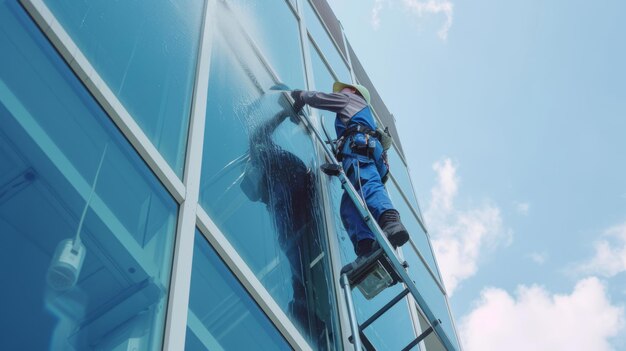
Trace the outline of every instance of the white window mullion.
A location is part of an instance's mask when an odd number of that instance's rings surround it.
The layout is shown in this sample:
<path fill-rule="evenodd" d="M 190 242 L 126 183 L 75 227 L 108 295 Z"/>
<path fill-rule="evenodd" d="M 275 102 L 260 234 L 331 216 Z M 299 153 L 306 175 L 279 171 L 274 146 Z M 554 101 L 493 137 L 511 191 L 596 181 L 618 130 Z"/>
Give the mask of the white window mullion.
<path fill-rule="evenodd" d="M 165 330 L 163 350 L 170 351 L 184 350 L 188 315 L 195 231 L 199 195 L 206 116 L 207 98 L 213 37 L 215 33 L 213 16 L 215 16 L 216 0 L 208 0 L 205 4 L 193 95 L 185 162 L 184 181 L 186 192 L 185 200 L 180 207 L 176 239 Z"/>

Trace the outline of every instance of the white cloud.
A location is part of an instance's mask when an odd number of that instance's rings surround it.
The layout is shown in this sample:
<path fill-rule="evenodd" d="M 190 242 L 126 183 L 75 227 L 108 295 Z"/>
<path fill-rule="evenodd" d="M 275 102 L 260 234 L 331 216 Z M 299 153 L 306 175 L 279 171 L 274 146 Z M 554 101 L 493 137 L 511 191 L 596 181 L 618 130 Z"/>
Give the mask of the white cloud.
<path fill-rule="evenodd" d="M 528 215 L 530 207 L 530 204 L 526 202 L 514 202 L 514 206 L 516 210 L 519 214 L 526 215 Z"/>
<path fill-rule="evenodd" d="M 578 282 L 570 295 L 553 294 L 539 286 L 519 286 L 515 298 L 502 289 L 488 288 L 482 291 L 480 300 L 472 311 L 461 319 L 459 332 L 466 351 L 522 351 L 531 350 L 535 351 L 552 350 L 592 350 L 597 351 L 612 350 L 609 339 L 618 335 L 624 328 L 624 307 L 612 304 L 602 283 L 595 276 Z"/>
<path fill-rule="evenodd" d="M 485 204 L 478 207 L 464 210 L 457 209 L 455 203 L 459 181 L 456 175 L 456 168 L 450 159 L 445 159 L 432 165 L 437 174 L 437 183 L 431 191 L 431 196 L 429 204 L 424 214 L 431 236 L 434 251 L 439 263 L 444 282 L 449 294 L 452 295 L 459 283 L 477 273 L 480 254 L 486 249 L 492 249 L 501 244 L 510 242 L 511 234 L 509 230 L 504 229 L 499 208 L 490 204 Z"/>
<path fill-rule="evenodd" d="M 546 262 L 547 258 L 547 254 L 543 252 L 542 253 L 536 252 L 534 252 L 528 255 L 528 257 L 534 262 L 540 265 L 544 264 Z"/>
<path fill-rule="evenodd" d="M 603 235 L 604 239 L 599 240 L 594 243 L 595 253 L 594 257 L 578 266 L 576 270 L 582 273 L 589 274 L 595 274 L 607 277 L 612 277 L 618 274 L 626 271 L 626 223 L 612 227 L 606 230 Z"/>
<path fill-rule="evenodd" d="M 384 4 L 385 0 L 375 0 L 374 7 L 373 7 L 371 12 L 372 16 L 371 17 L 371 22 L 372 26 L 376 31 L 380 26 L 380 13 L 383 7 L 383 2 Z"/>
<path fill-rule="evenodd" d="M 404 6 L 420 17 L 424 14 L 438 14 L 442 13 L 446 16 L 446 21 L 443 26 L 439 31 L 438 34 L 441 39 L 446 40 L 449 31 L 452 25 L 453 15 L 453 4 L 447 0 L 430 0 L 426 1 L 414 0 L 403 0 Z"/>
<path fill-rule="evenodd" d="M 429 0 L 425 1 L 421 0 L 403 0 L 404 9 L 419 17 L 430 14 L 431 15 L 444 14 L 446 19 L 441 29 L 439 30 L 438 35 L 442 40 L 446 40 L 450 29 L 452 25 L 454 5 L 448 0 Z M 371 13 L 371 25 L 376 30 L 380 28 L 381 21 L 380 18 L 380 14 L 385 4 L 391 4 L 389 0 L 375 0 Z"/>

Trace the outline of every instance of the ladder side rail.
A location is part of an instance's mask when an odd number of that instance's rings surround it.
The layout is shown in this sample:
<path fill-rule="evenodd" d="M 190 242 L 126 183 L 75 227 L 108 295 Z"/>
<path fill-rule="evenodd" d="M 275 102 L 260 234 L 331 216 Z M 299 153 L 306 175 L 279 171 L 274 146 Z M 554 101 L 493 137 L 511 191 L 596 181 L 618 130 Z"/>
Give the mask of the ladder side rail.
<path fill-rule="evenodd" d="M 362 351 L 362 345 L 360 335 L 360 330 L 357 319 L 351 294 L 351 287 L 346 273 L 341 274 L 341 285 L 344 292 L 348 310 L 349 314 L 349 318 L 352 335 L 352 340 L 354 347 L 355 351 Z"/>

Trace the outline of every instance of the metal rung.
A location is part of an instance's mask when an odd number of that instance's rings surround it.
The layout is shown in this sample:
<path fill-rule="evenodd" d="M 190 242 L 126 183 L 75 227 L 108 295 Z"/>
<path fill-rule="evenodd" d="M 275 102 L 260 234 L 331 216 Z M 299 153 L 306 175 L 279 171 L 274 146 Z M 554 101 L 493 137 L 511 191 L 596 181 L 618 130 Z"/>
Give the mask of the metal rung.
<path fill-rule="evenodd" d="M 379 318 L 379 317 L 390 309 L 410 292 L 408 289 L 404 289 L 404 290 L 390 301 L 362 324 L 360 325 L 360 329 L 363 330 L 366 328 Z"/>
<path fill-rule="evenodd" d="M 441 320 L 437 320 L 432 323 L 432 325 L 423 332 L 414 340 L 410 343 L 404 348 L 403 347 L 402 351 L 408 351 L 424 339 L 434 331 L 434 327 L 441 323 Z"/>
<path fill-rule="evenodd" d="M 391 300 L 384 306 L 375 313 L 368 319 L 362 324 L 357 327 L 361 333 L 381 316 L 394 306 L 398 302 L 404 298 L 410 291 L 408 289 L 404 289 L 403 291 Z M 353 342 L 353 336 L 349 336 L 349 342 Z M 363 334 L 361 334 L 361 338 L 363 339 Z"/>

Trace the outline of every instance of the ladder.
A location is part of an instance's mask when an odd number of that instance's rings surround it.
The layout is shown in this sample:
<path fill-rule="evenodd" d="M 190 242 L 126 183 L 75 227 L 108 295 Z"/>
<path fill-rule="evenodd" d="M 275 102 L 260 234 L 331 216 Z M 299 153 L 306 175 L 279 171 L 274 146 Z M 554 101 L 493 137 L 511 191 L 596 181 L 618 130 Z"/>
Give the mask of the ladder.
<path fill-rule="evenodd" d="M 345 297 L 352 335 L 350 339 L 356 351 L 368 350 L 375 350 L 363 331 L 397 303 L 409 294 L 413 296 L 430 326 L 419 335 L 402 350 L 408 350 L 414 347 L 434 331 L 441 342 L 448 351 L 458 351 L 442 328 L 440 319 L 436 317 L 406 271 L 406 262 L 401 262 L 376 221 L 372 217 L 366 205 L 350 182 L 331 148 L 332 142 L 322 120 L 322 127 L 327 137 L 326 141 L 311 122 L 308 115 L 303 111 L 297 115 L 313 133 L 323 148 L 329 163 L 322 166 L 322 170 L 327 174 L 337 177 L 348 195 L 358 209 L 362 218 L 375 235 L 380 248 L 360 265 L 349 271 L 341 270 L 340 281 Z M 382 289 L 400 282 L 404 284 L 406 288 L 359 326 L 351 293 L 353 287 L 358 286 L 367 280 L 373 273 L 378 282 L 384 281 Z M 425 265 L 423 257 L 418 253 Z"/>

